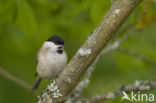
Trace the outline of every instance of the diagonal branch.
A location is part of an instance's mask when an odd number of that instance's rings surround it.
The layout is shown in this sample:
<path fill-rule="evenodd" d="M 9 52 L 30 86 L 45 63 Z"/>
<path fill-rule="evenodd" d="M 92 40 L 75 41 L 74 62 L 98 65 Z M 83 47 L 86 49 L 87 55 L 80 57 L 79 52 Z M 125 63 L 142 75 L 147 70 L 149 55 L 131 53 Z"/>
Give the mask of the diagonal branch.
<path fill-rule="evenodd" d="M 137 58 L 146 63 L 153 66 L 154 67 L 156 67 L 156 63 L 148 58 L 148 57 L 142 54 L 136 52 L 136 51 L 128 49 L 123 48 L 120 48 L 116 49 L 116 50 L 122 53 L 128 54 L 136 58 Z"/>
<path fill-rule="evenodd" d="M 136 34 L 137 30 L 135 28 L 134 30 L 123 36 L 118 40 L 117 40 L 113 43 L 107 45 L 106 48 L 103 49 L 99 54 L 94 61 L 89 67 L 86 72 L 85 78 L 77 85 L 75 89 L 70 96 L 70 98 L 68 98 L 73 100 L 71 101 L 74 101 L 81 97 L 81 95 L 83 91 L 84 88 L 89 84 L 92 73 L 92 72 L 95 68 L 96 65 L 100 58 L 112 51 L 117 49 L 118 51 L 118 48 L 121 44 L 122 43 L 130 37 L 131 37 Z"/>
<path fill-rule="evenodd" d="M 0 66 L 0 75 L 4 76 L 4 77 L 13 82 L 17 84 L 22 87 L 31 92 L 33 92 L 34 95 L 37 95 L 39 93 L 31 91 L 31 85 L 30 85 L 21 79 L 13 75 L 6 71 L 2 68 Z"/>
<path fill-rule="evenodd" d="M 57 96 L 57 97 L 44 92 L 43 94 L 46 95 L 45 97 L 39 100 L 39 102 L 44 103 L 48 101 L 42 101 L 42 99 L 44 100 L 48 99 L 46 97 L 51 98 L 54 103 L 60 103 L 64 102 L 66 98 L 72 90 L 77 84 L 77 83 L 81 77 L 87 69 L 94 61 L 98 55 L 104 47 L 113 36 L 119 29 L 135 8 L 142 0 L 118 0 L 116 1 L 115 1 L 110 9 L 107 13 L 104 18 L 100 24 L 88 38 L 78 51 L 73 57 L 70 62 L 67 66 L 66 68 L 61 74 L 57 80 L 56 83 L 58 87 L 57 93 L 59 91 L 59 96 Z M 52 93 L 55 94 L 57 94 L 56 93 Z"/>
<path fill-rule="evenodd" d="M 142 92 L 152 90 L 156 90 L 156 81 L 152 80 L 154 81 L 140 81 L 136 80 L 136 82 L 134 84 L 126 86 L 121 86 L 121 88 L 113 92 L 110 92 L 104 95 L 100 95 L 94 96 L 90 98 L 86 99 L 82 99 L 81 102 L 84 103 L 97 103 L 97 102 L 109 100 L 114 99 L 120 96 L 122 96 L 122 92 L 125 91 L 123 92 L 129 93 L 133 91 L 134 92 Z"/>
<path fill-rule="evenodd" d="M 24 88 L 28 90 L 31 90 L 31 86 L 26 83 L 20 79 L 14 76 L 7 72 L 3 69 L 0 67 L 0 74 L 7 78 L 8 79 L 16 83 L 17 84 L 18 84 Z"/>

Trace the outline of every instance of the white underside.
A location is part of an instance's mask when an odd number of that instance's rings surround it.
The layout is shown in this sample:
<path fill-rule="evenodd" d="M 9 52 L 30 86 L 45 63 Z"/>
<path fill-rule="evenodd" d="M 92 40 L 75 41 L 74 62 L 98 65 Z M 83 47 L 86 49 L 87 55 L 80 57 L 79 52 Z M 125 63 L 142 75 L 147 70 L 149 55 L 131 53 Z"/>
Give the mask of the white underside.
<path fill-rule="evenodd" d="M 61 54 L 59 54 L 59 53 L 48 50 L 45 52 L 40 54 L 39 52 L 38 56 L 38 60 L 37 71 L 38 75 L 42 78 L 51 79 L 55 78 L 65 69 L 67 61 L 67 57 L 65 52 L 64 52 Z"/>

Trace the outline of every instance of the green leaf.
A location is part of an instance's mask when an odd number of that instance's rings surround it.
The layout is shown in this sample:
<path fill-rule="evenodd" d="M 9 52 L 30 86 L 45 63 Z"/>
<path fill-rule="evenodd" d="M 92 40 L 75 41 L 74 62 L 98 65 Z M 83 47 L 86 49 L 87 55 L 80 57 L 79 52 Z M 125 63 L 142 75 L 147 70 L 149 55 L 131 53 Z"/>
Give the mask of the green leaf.
<path fill-rule="evenodd" d="M 30 38 L 31 37 L 35 34 L 36 30 L 36 26 L 37 26 L 34 13 L 33 10 L 28 3 L 27 0 L 18 0 L 17 3 L 17 16 L 16 23 L 19 27 L 24 33 L 26 36 Z"/>

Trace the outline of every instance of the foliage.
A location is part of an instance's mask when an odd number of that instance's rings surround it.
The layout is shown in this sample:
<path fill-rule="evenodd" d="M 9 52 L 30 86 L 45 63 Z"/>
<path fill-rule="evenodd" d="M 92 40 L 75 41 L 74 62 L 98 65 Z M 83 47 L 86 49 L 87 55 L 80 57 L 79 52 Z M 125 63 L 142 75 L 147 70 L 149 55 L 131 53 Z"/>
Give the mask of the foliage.
<path fill-rule="evenodd" d="M 65 40 L 66 46 L 66 50 L 68 54 L 69 60 L 91 32 L 100 22 L 105 14 L 112 4 L 111 4 L 110 0 L 44 0 L 0 0 L 0 62 L 0 66 L 6 69 L 7 71 L 29 83 L 29 84 L 33 84 L 34 79 L 33 75 L 36 71 L 36 54 L 38 50 L 41 46 L 44 41 L 49 37 L 54 34 L 61 35 Z M 134 80 L 139 79 L 153 79 L 156 71 L 153 66 L 147 64 L 134 57 L 114 51 L 103 57 L 97 66 L 96 70 L 93 74 L 89 87 L 85 89 L 84 95 L 88 97 L 95 94 L 102 94 L 117 88 L 122 84 L 133 83 Z M 134 50 L 149 57 L 152 61 L 156 61 L 156 54 L 155 56 L 156 48 L 155 36 L 156 28 L 155 30 L 156 23 L 153 22 L 156 20 L 156 0 L 147 0 L 141 4 L 122 27 L 114 39 L 119 38 L 123 35 L 125 35 L 136 27 L 137 29 L 142 31 L 137 32 L 135 36 L 129 39 L 122 44 L 121 47 Z M 18 103 L 32 103 L 37 101 L 36 97 L 30 92 L 20 87 L 14 83 L 8 80 L 4 77 L 0 76 L 1 85 L 0 86 L 0 103 L 8 103 L 13 102 Z M 39 91 L 45 88 L 46 83 L 44 81 Z M 150 1 L 149 7 L 145 8 L 146 1 Z M 141 15 L 143 11 L 146 14 Z"/>

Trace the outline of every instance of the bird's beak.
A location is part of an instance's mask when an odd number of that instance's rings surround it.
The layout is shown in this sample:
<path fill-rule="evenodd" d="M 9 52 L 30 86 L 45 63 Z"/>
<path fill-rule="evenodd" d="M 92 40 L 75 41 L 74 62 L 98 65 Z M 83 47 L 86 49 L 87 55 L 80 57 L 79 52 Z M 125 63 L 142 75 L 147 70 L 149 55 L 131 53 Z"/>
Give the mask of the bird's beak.
<path fill-rule="evenodd" d="M 63 48 L 64 50 L 63 45 L 61 45 L 57 48 L 60 50 L 63 50 Z"/>

